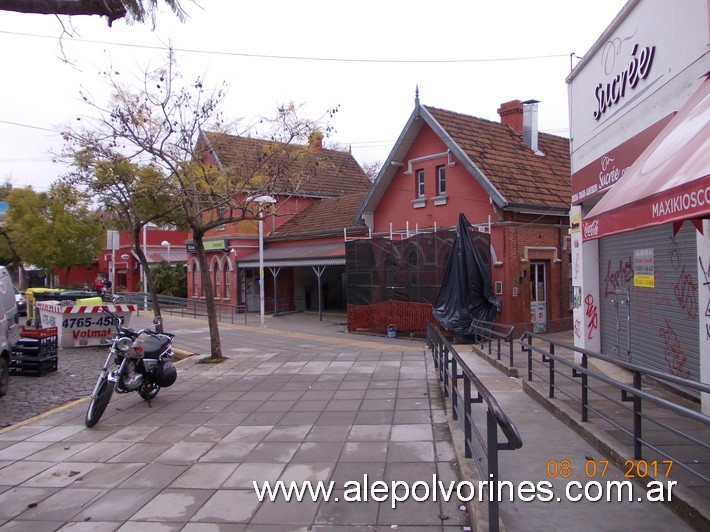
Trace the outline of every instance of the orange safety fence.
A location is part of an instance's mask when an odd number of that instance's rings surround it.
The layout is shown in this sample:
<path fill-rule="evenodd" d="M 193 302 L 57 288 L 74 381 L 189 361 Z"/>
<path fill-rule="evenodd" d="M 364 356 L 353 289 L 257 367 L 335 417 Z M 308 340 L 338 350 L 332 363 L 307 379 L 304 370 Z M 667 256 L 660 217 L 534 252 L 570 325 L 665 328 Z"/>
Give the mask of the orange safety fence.
<path fill-rule="evenodd" d="M 365 332 L 379 334 L 386 334 L 388 326 L 393 325 L 398 332 L 417 334 L 417 335 L 426 333 L 426 327 L 429 322 L 445 332 L 439 325 L 432 313 L 432 305 L 428 303 L 404 301 L 390 300 L 369 305 L 363 305 L 347 304 L 348 330 L 352 332 Z"/>

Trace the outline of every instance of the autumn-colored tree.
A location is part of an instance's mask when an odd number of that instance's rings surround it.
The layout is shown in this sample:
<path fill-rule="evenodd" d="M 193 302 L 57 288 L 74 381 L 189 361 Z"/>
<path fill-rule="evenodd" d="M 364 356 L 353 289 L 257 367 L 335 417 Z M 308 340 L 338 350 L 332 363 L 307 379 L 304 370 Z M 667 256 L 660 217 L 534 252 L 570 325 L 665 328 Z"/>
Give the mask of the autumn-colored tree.
<path fill-rule="evenodd" d="M 138 259 L 145 274 L 146 285 L 143 289 L 150 294 L 154 315 L 159 316 L 161 312 L 158 296 L 152 278 L 152 272 L 141 241 L 141 234 L 144 227 L 151 223 L 166 224 L 176 223 L 180 214 L 172 200 L 172 194 L 169 181 L 156 166 L 150 165 L 141 166 L 130 162 L 112 146 L 103 146 L 94 142 L 95 137 L 89 134 L 84 137 L 69 137 L 71 149 L 75 151 L 72 163 L 73 171 L 60 180 L 78 191 L 84 191 L 86 198 L 91 198 L 99 205 L 107 218 L 107 223 L 114 229 L 127 232 L 132 249 Z"/>
<path fill-rule="evenodd" d="M 173 57 L 171 53 L 165 67 L 144 73 L 143 86 L 138 90 L 121 85 L 113 71 L 105 74 L 114 95 L 108 106 L 83 96 L 97 118 L 82 121 L 83 129 L 74 128 L 64 133 L 71 156 L 89 157 L 97 161 L 109 154 L 120 153 L 128 162 L 157 168 L 167 181 L 162 188 L 171 192 L 171 198 L 165 198 L 164 207 L 181 212 L 179 217 L 192 234 L 192 241 L 200 268 L 211 340 L 211 357 L 217 359 L 223 358 L 213 289 L 204 244 L 207 232 L 220 226 L 245 220 L 257 220 L 262 206 L 255 200 L 261 196 L 276 196 L 282 200 L 293 194 L 318 172 L 319 163 L 316 157 L 310 157 L 309 137 L 316 130 L 328 132 L 329 128 L 320 122 L 300 118 L 298 106 L 291 104 L 280 107 L 275 117 L 257 121 L 260 137 L 270 139 L 259 146 L 259 150 L 220 168 L 210 165 L 205 156 L 209 147 L 204 141 L 206 128 L 224 129 L 219 108 L 225 93 L 223 86 L 207 91 L 200 77 L 187 84 L 177 71 Z"/>

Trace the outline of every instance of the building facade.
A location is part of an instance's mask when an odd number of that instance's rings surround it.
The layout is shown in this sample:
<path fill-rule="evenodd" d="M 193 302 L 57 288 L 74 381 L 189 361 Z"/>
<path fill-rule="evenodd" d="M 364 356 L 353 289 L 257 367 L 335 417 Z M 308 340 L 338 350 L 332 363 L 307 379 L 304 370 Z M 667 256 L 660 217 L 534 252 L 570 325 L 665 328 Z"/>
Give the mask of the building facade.
<path fill-rule="evenodd" d="M 295 193 L 284 194 L 272 193 L 275 203 L 264 211 L 261 227 L 263 238 L 263 256 L 259 252 L 259 221 L 247 220 L 225 224 L 208 232 L 204 240 L 215 298 L 218 304 L 228 305 L 238 312 L 258 312 L 260 305 L 260 265 L 263 260 L 265 309 L 269 313 L 308 309 L 313 310 L 344 309 L 342 277 L 345 263 L 344 233 L 366 231 L 365 227 L 351 223 L 357 208 L 370 185 L 369 179 L 350 152 L 323 148 L 321 137 L 314 137 L 303 163 L 313 162 L 318 169 L 300 185 Z M 203 146 L 203 163 L 214 166 L 226 174 L 238 173 L 243 161 L 247 161 L 273 149 L 272 141 L 240 137 L 219 133 L 203 133 L 200 141 Z M 188 297 L 199 299 L 204 295 L 199 263 L 190 242 L 187 243 Z M 285 170 L 294 174 L 300 169 L 292 167 Z M 237 202 L 245 203 L 245 198 L 238 198 Z"/>
<path fill-rule="evenodd" d="M 460 212 L 473 225 L 490 235 L 491 281 L 500 304 L 497 321 L 515 326 L 519 330 L 552 331 L 569 330 L 572 325 L 571 302 L 569 288 L 569 145 L 567 139 L 539 132 L 537 128 L 538 102 L 505 102 L 498 111 L 502 121 L 495 122 L 420 104 L 417 93 L 414 110 L 357 214 L 376 235 L 399 238 L 425 232 L 444 235 L 456 225 Z M 453 234 L 441 238 L 453 239 Z"/>
<path fill-rule="evenodd" d="M 683 378 L 710 383 L 710 296 L 708 292 L 710 252 L 710 130 L 709 51 L 710 33 L 708 0 L 688 0 L 681 4 L 655 0 L 630 0 L 569 76 L 572 182 L 572 268 L 575 344 Z M 703 397 L 703 411 L 710 411 L 710 402 Z"/>
<path fill-rule="evenodd" d="M 73 267 L 69 271 L 54 269 L 52 286 L 73 289 L 93 288 L 93 281 L 99 274 L 111 281 L 115 291 L 128 292 L 137 292 L 144 291 L 143 271 L 135 252 L 131 237 L 127 232 L 107 231 L 106 246 L 91 265 Z M 166 261 L 173 265 L 186 263 L 187 256 L 185 244 L 189 232 L 157 227 L 149 223 L 141 233 L 139 244 L 146 256 L 150 267 Z"/>

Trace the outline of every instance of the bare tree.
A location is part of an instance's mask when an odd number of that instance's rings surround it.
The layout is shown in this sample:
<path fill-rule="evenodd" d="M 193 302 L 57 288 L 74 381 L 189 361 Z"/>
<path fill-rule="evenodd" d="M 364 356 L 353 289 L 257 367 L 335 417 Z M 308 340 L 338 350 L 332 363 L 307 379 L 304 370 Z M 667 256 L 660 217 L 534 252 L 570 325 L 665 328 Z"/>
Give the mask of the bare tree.
<path fill-rule="evenodd" d="M 223 128 L 219 107 L 225 95 L 224 85 L 208 92 L 200 77 L 187 84 L 177 71 L 172 54 L 164 68 L 144 73 L 143 87 L 137 92 L 119 84 L 114 73 L 106 73 L 114 95 L 107 109 L 87 97 L 83 97 L 98 116 L 81 130 L 72 129 L 64 135 L 68 142 L 96 159 L 118 152 L 128 161 L 156 167 L 165 178 L 163 188 L 172 192 L 164 207 L 175 210 L 192 233 L 193 244 L 200 268 L 211 339 L 211 356 L 218 359 L 223 357 L 213 291 L 204 244 L 205 235 L 212 229 L 244 220 L 258 220 L 261 206 L 253 199 L 266 195 L 277 196 L 282 201 L 294 194 L 319 172 L 320 162 L 307 141 L 315 131 L 328 133 L 331 129 L 321 122 L 300 118 L 298 106 L 291 104 L 280 107 L 274 118 L 258 120 L 253 130 L 244 133 L 256 134 L 269 140 L 257 143 L 230 162 L 217 167 L 210 160 L 209 134 L 202 132 L 208 125 L 215 129 Z"/>

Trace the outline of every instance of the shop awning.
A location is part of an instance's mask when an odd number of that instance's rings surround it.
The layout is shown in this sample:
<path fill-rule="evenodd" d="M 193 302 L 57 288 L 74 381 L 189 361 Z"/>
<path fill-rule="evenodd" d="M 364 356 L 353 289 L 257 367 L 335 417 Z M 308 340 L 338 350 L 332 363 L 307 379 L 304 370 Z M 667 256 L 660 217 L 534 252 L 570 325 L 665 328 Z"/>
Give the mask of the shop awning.
<path fill-rule="evenodd" d="M 710 80 L 706 78 L 698 89 L 620 179 L 588 214 L 582 222 L 583 239 L 588 240 L 637 229 L 673 222 L 678 225 L 687 219 L 695 221 L 710 217 Z"/>

